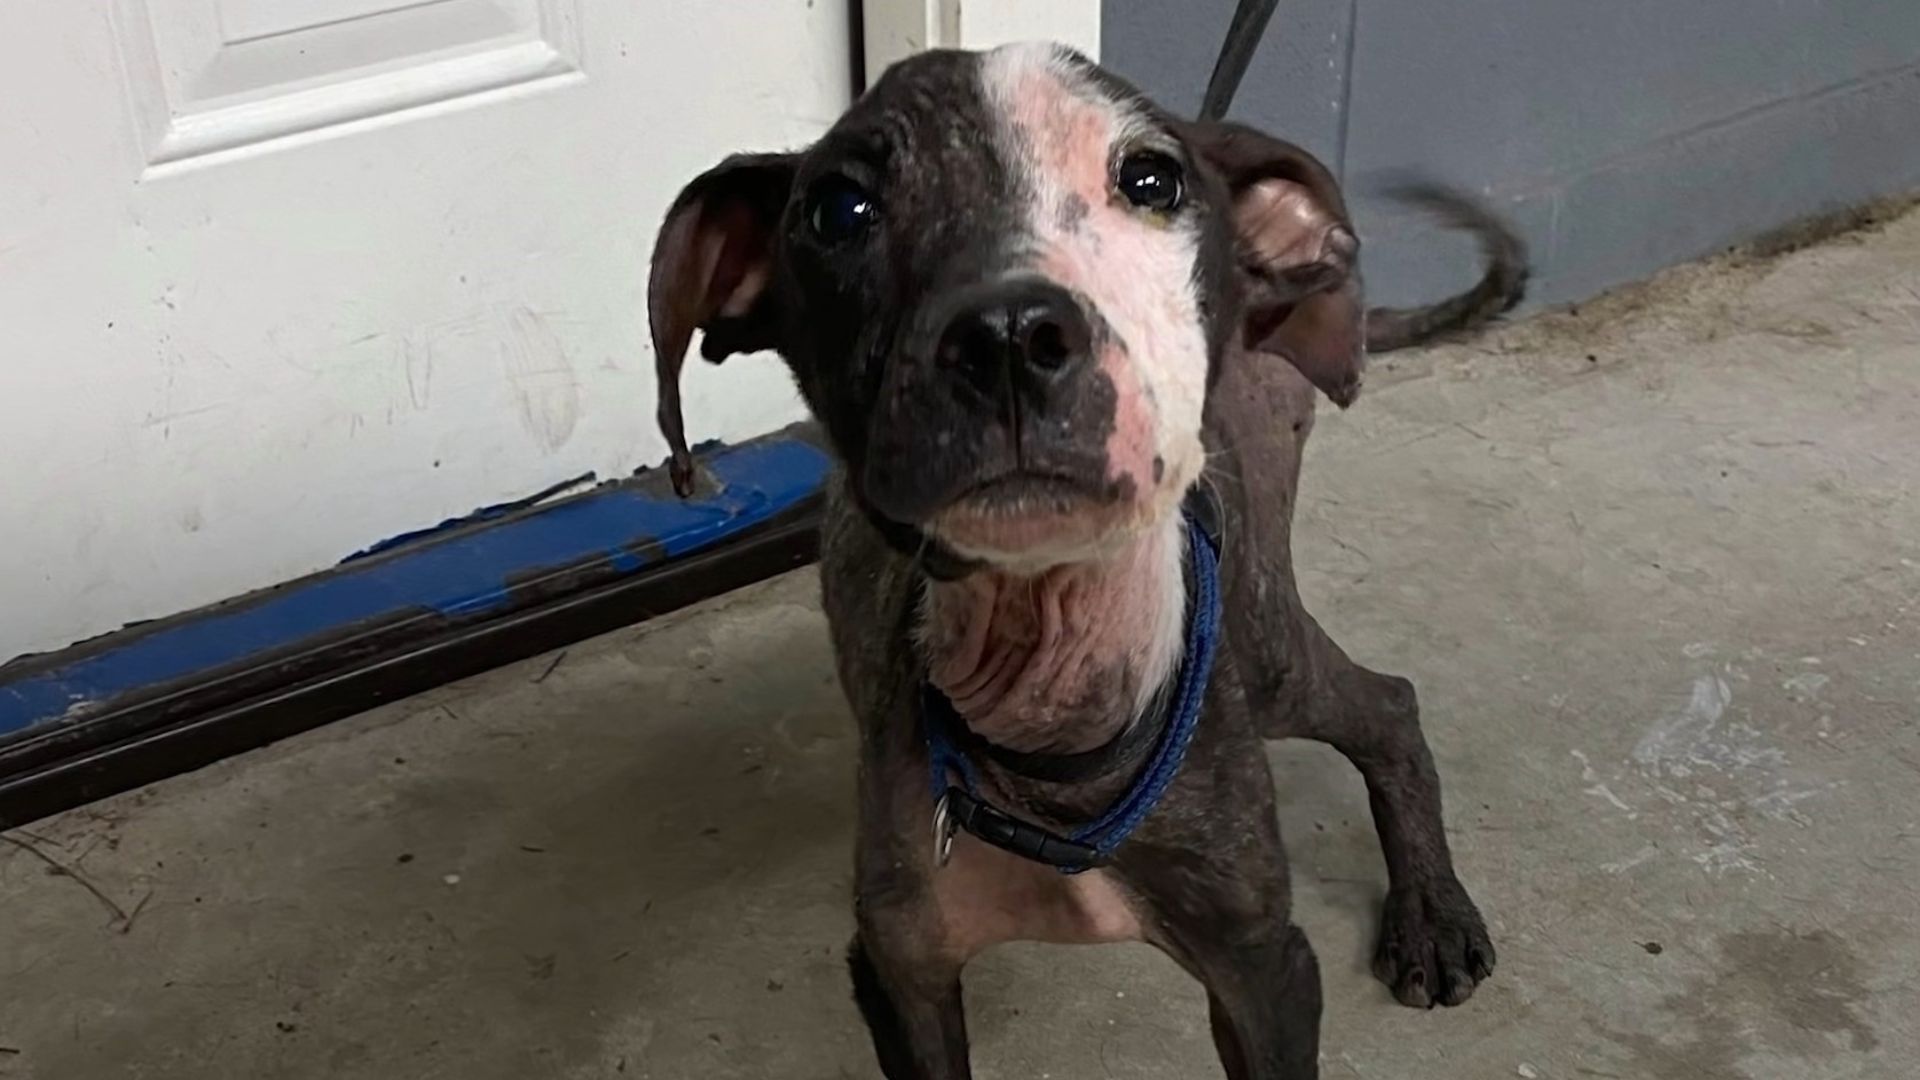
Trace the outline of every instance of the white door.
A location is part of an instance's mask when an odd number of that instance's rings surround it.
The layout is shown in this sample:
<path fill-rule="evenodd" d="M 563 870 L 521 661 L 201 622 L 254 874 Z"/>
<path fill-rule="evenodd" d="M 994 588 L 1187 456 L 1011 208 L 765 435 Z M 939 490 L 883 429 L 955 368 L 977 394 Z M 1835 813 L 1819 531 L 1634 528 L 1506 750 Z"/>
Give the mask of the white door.
<path fill-rule="evenodd" d="M 321 568 L 372 542 L 594 470 L 604 479 L 661 460 L 642 295 L 653 232 L 678 185 L 732 149 L 797 146 L 827 126 L 849 99 L 850 40 L 845 0 L 9 0 L 0 29 L 0 659 L 211 602 Z M 801 415 L 781 369 L 765 357 L 688 367 L 687 412 L 695 438 L 752 436 Z"/>

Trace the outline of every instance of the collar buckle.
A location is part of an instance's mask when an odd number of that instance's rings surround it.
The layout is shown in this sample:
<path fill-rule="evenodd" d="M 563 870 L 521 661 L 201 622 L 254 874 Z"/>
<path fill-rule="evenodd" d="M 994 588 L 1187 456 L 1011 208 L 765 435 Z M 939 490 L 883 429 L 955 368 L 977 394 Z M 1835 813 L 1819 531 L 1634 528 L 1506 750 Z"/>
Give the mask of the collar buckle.
<path fill-rule="evenodd" d="M 951 786 L 940 799 L 936 808 L 936 837 L 944 827 L 944 841 L 937 841 L 938 864 L 943 865 L 950 850 L 955 828 L 960 827 L 985 843 L 1021 857 L 1048 865 L 1068 875 L 1097 867 L 1107 861 L 1103 853 L 1091 845 L 1062 836 L 1038 825 L 1016 818 L 977 798 L 961 787 Z"/>

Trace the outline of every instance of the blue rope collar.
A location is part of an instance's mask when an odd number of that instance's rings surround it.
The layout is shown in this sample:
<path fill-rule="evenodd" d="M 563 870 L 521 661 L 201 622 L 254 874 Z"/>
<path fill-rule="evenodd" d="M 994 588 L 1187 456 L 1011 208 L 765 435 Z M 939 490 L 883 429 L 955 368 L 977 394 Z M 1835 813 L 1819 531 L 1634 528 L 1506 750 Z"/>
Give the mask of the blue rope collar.
<path fill-rule="evenodd" d="M 1189 606 L 1184 653 L 1162 733 L 1147 763 L 1130 786 L 1103 814 L 1064 836 L 1000 810 L 981 798 L 978 769 L 972 759 L 955 745 L 954 727 L 964 723 L 947 697 L 930 683 L 923 684 L 922 723 L 928 748 L 937 862 L 944 864 L 955 832 L 961 828 L 987 843 L 1071 875 L 1104 864 L 1158 805 L 1179 771 L 1197 728 L 1217 647 L 1221 610 L 1218 578 L 1219 540 L 1191 508 L 1184 511 L 1193 595 Z"/>

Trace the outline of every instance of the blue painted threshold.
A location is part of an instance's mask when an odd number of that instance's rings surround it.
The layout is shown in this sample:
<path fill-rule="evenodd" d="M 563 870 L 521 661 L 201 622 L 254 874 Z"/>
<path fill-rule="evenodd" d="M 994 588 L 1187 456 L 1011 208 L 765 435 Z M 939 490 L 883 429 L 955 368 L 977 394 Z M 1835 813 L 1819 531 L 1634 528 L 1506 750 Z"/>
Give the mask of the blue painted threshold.
<path fill-rule="evenodd" d="M 603 589 L 719 548 L 815 501 L 830 462 L 798 426 L 745 444 L 706 448 L 699 459 L 704 474 L 700 493 L 683 501 L 670 491 L 662 469 L 499 517 L 406 538 L 323 572 L 232 601 L 105 636 L 60 652 L 30 656 L 0 667 L 0 751 L 135 703 L 184 692 L 224 672 L 255 671 L 281 657 L 286 670 L 335 643 L 401 626 L 435 629 L 468 625 L 564 594 L 572 584 Z"/>

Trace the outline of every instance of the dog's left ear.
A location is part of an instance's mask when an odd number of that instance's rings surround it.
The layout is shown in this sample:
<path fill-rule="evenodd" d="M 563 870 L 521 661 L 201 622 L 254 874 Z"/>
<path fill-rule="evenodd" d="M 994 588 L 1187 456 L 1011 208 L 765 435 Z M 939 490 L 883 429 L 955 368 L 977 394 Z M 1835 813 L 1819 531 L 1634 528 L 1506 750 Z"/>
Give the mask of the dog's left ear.
<path fill-rule="evenodd" d="M 1358 243 L 1336 180 L 1320 162 L 1300 147 L 1244 126 L 1227 123 L 1194 123 L 1185 128 L 1187 143 L 1225 181 L 1236 239 L 1236 264 L 1243 291 L 1242 342 L 1251 350 L 1282 355 L 1339 406 L 1347 406 L 1358 394 L 1365 362 L 1365 311 L 1357 268 Z"/>
<path fill-rule="evenodd" d="M 791 192 L 799 158 L 789 153 L 732 156 L 693 180 L 674 201 L 655 243 L 648 289 L 648 304 L 659 389 L 657 420 L 671 452 L 670 472 L 676 492 L 686 497 L 693 487 L 692 458 L 686 442 L 678 382 L 684 359 L 695 328 L 705 331 L 701 352 L 705 359 L 716 363 L 733 354 L 777 347 L 778 317 L 768 288 L 780 218 Z"/>

